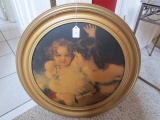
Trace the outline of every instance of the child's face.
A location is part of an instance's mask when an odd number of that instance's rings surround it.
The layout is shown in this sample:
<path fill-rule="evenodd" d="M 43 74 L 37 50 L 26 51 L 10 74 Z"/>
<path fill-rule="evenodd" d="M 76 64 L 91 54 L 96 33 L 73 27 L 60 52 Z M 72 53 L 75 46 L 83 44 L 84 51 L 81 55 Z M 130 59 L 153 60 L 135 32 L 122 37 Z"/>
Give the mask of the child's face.
<path fill-rule="evenodd" d="M 70 63 L 72 59 L 66 47 L 60 47 L 62 46 L 58 47 L 56 52 L 58 53 L 55 53 L 54 58 L 55 61 L 57 65 L 59 65 L 63 67 L 65 67 L 69 65 L 70 65 Z"/>
<path fill-rule="evenodd" d="M 75 57 L 74 60 L 77 65 L 81 67 L 83 67 L 85 63 L 84 60 L 84 59 L 80 53 L 76 52 L 74 52 Z"/>

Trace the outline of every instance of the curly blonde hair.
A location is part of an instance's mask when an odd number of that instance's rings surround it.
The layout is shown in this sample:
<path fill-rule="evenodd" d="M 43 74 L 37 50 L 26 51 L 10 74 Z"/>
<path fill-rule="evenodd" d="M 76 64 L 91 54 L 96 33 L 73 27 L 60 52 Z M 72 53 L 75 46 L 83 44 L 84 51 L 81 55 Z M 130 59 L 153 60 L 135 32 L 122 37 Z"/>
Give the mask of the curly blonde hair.
<path fill-rule="evenodd" d="M 73 49 L 73 45 L 72 41 L 64 39 L 65 38 L 62 38 L 54 40 L 50 46 L 46 49 L 45 48 L 46 52 L 46 56 L 50 57 L 49 58 L 53 59 L 53 57 L 56 53 L 57 55 L 57 48 L 60 47 L 66 47 L 68 51 L 71 58 L 73 59 L 74 58 Z"/>

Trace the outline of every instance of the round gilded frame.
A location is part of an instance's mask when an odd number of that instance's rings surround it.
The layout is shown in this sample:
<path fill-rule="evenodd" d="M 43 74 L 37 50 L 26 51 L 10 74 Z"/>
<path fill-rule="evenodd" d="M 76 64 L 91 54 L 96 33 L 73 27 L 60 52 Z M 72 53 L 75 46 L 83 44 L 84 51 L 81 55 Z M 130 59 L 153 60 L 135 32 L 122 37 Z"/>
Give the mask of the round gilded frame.
<path fill-rule="evenodd" d="M 123 20 L 122 20 L 116 15 L 112 12 L 102 7 L 96 5 L 83 3 L 78 3 L 77 5 L 73 4 L 67 4 L 55 7 L 45 12 L 36 18 L 27 28 L 23 34 L 20 40 L 17 51 L 17 71 L 21 82 L 23 86 L 27 92 L 38 104 L 47 109 L 51 111 L 62 115 L 79 117 L 96 115 L 112 108 L 115 106 L 125 98 L 133 87 L 137 79 L 139 73 L 140 65 L 140 52 L 138 44 L 136 39 L 133 33 Z M 41 49 L 48 46 L 52 42 L 46 42 L 50 39 L 63 37 L 63 33 L 67 31 L 76 25 L 82 27 L 79 31 L 85 27 L 84 24 L 91 24 L 97 27 L 96 29 L 100 28 L 99 29 L 99 36 L 104 36 L 106 39 L 106 34 L 110 36 L 111 40 L 117 42 L 111 44 L 118 44 L 121 48 L 117 51 L 121 50 L 123 54 L 122 58 L 124 58 L 124 71 L 122 76 L 121 81 L 113 92 L 109 96 L 104 99 L 92 104 L 79 106 L 73 106 L 67 105 L 63 103 L 63 104 L 52 99 L 44 92 L 39 84 L 36 79 L 34 69 L 40 70 L 40 68 L 35 68 L 42 63 L 38 64 L 39 60 L 37 54 L 44 57 L 45 49 Z M 107 49 L 107 47 L 111 46 L 111 51 L 113 51 L 115 46 L 105 44 Z M 67 33 L 67 37 L 72 35 Z M 59 36 L 55 38 L 58 32 Z M 76 41 L 81 38 L 76 38 L 75 42 Z M 40 54 L 43 50 L 44 54 Z M 63 31 L 63 28 L 68 29 Z M 116 51 L 112 53 L 114 55 Z M 75 12 L 77 8 L 77 13 Z M 100 32 L 101 30 L 104 32 Z"/>

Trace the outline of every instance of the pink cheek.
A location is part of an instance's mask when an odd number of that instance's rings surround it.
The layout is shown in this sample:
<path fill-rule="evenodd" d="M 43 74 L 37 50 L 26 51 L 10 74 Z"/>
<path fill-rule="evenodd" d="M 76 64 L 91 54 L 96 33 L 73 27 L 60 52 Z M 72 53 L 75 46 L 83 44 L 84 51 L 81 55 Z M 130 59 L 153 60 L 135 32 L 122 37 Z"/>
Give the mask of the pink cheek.
<path fill-rule="evenodd" d="M 58 58 L 57 62 L 61 62 L 60 58 L 59 60 Z"/>

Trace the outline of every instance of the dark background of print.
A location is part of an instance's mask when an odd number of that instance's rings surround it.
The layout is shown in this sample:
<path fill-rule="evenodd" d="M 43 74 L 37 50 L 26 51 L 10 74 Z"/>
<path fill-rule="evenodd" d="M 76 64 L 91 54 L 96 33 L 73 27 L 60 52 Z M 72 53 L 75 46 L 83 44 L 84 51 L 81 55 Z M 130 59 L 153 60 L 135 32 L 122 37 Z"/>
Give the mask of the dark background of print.
<path fill-rule="evenodd" d="M 44 72 L 44 63 L 50 59 L 45 55 L 45 48 L 46 48 L 55 40 L 60 38 L 64 38 L 73 41 L 71 42 L 75 42 L 81 39 L 88 37 L 87 33 L 84 31 L 83 27 L 84 27 L 89 23 L 77 23 L 77 25 L 80 29 L 80 38 L 73 38 L 72 35 L 72 29 L 75 25 L 75 23 L 68 23 L 70 24 L 65 24 L 58 27 L 52 30 L 45 35 L 40 41 L 36 47 L 32 58 L 32 68 L 34 73 L 37 73 Z M 96 27 L 96 37 L 100 42 L 104 48 L 106 50 L 104 50 L 107 56 L 108 54 L 110 55 L 109 62 L 113 64 L 121 65 L 125 65 L 124 55 L 123 54 L 122 50 L 120 46 L 114 37 L 109 33 L 103 29 L 97 26 Z"/>

